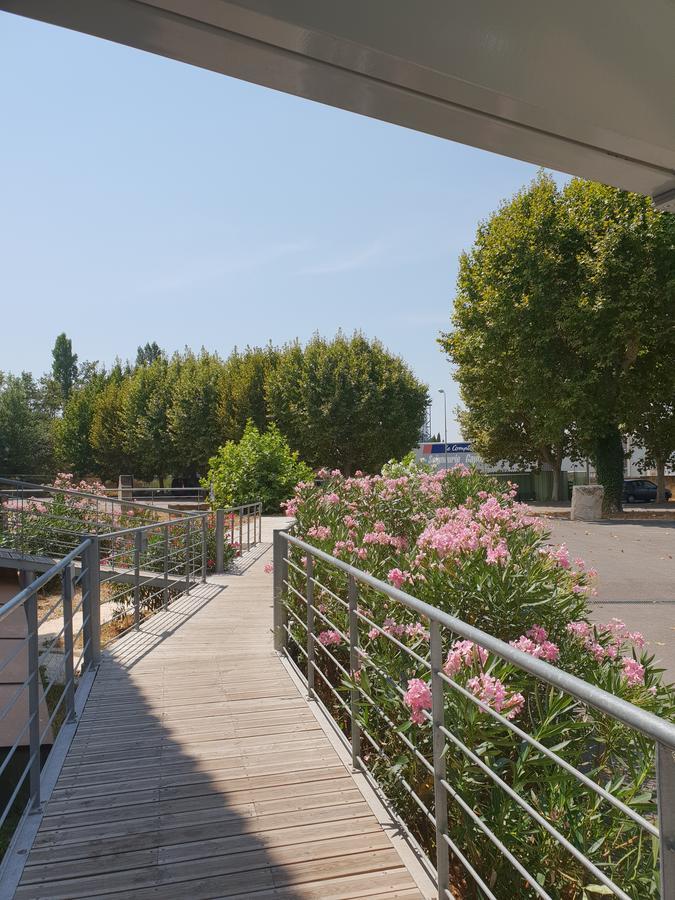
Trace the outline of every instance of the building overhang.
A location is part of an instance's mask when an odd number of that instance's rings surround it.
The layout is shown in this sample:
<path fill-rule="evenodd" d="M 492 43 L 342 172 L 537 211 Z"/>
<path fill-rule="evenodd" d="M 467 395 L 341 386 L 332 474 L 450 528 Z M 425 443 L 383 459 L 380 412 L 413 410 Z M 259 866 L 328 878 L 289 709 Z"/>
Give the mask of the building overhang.
<path fill-rule="evenodd" d="M 463 0 L 251 0 L 0 0 L 0 9 L 56 24 L 398 125 L 651 196 L 661 208 L 675 210 L 675 4 L 668 0 L 568 0 L 564 3 L 542 3 L 537 0 Z"/>

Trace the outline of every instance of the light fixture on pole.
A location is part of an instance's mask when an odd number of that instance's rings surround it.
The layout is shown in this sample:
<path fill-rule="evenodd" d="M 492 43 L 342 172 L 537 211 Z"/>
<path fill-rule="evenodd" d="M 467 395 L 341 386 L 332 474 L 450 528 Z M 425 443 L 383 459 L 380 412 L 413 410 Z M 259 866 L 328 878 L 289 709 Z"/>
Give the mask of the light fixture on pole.
<path fill-rule="evenodd" d="M 446 472 L 448 468 L 448 456 L 447 433 L 447 400 L 446 393 L 444 389 L 439 389 L 439 393 L 443 394 L 444 402 L 444 446 L 445 466 Z"/>

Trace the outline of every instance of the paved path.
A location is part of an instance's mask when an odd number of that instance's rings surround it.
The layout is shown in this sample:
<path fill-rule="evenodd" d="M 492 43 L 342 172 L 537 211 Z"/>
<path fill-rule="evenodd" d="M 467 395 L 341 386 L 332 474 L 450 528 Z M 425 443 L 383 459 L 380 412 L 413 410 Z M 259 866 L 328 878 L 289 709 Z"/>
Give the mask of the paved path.
<path fill-rule="evenodd" d="M 595 622 L 605 622 L 614 617 L 622 619 L 631 629 L 643 631 L 649 652 L 655 654 L 658 664 L 665 668 L 665 680 L 675 681 L 675 522 L 648 520 L 636 522 L 610 520 L 592 523 L 547 519 L 554 543 L 567 543 L 572 556 L 581 556 L 589 566 L 598 569 L 598 596 L 591 606 Z"/>
<path fill-rule="evenodd" d="M 223 576 L 196 589 L 111 647 L 99 670 L 73 742 L 27 862 L 16 900 L 103 897 L 111 900 L 236 897 L 269 898 L 413 898 L 422 897 L 390 839 L 271 646 L 271 577 L 263 569 L 270 550 L 241 575 Z M 272 522 L 267 522 L 262 541 L 269 540 Z"/>

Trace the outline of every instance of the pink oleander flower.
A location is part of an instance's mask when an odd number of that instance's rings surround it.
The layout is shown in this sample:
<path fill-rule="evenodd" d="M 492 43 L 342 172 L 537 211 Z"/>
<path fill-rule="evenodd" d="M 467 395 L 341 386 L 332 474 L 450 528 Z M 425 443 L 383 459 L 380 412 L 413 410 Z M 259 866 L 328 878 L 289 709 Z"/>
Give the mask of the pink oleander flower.
<path fill-rule="evenodd" d="M 591 632 L 591 627 L 589 623 L 582 621 L 568 623 L 566 630 L 571 634 L 579 638 L 585 638 L 589 636 Z"/>
<path fill-rule="evenodd" d="M 633 658 L 627 657 L 622 660 L 623 673 L 629 685 L 634 686 L 644 684 L 645 670 L 643 666 Z"/>
<path fill-rule="evenodd" d="M 542 626 L 538 625 L 533 625 L 525 634 L 537 643 L 542 643 L 548 639 L 548 633 L 546 629 Z"/>
<path fill-rule="evenodd" d="M 471 641 L 463 640 L 457 640 L 453 644 L 443 667 L 445 673 L 449 676 L 457 674 L 463 666 L 469 667 L 478 661 L 482 667 L 488 660 L 488 651 Z"/>
<path fill-rule="evenodd" d="M 552 558 L 555 559 L 560 566 L 565 569 L 570 568 L 570 561 L 569 552 L 566 544 L 562 544 L 554 550 L 552 554 Z"/>
<path fill-rule="evenodd" d="M 338 645 L 342 642 L 342 638 L 338 631 L 332 630 L 326 630 L 319 633 L 318 638 L 319 642 L 324 646 Z"/>
<path fill-rule="evenodd" d="M 358 523 L 357 519 L 350 515 L 346 515 L 343 519 L 343 522 L 346 527 L 351 529 L 357 527 Z"/>
<path fill-rule="evenodd" d="M 397 623 L 394 619 L 387 617 L 384 621 L 382 628 L 389 635 L 399 638 L 405 634 L 405 625 Z"/>
<path fill-rule="evenodd" d="M 644 636 L 641 632 L 636 631 L 634 632 L 629 632 L 627 635 L 627 639 L 631 641 L 634 645 L 640 649 L 644 648 L 646 642 Z"/>
<path fill-rule="evenodd" d="M 469 679 L 466 685 L 473 694 L 497 712 L 503 712 L 507 719 L 514 719 L 522 709 L 525 703 L 525 699 L 522 694 L 509 693 L 505 686 L 500 680 L 482 671 L 481 674 Z"/>
<path fill-rule="evenodd" d="M 486 561 L 491 564 L 496 564 L 509 558 L 509 553 L 506 541 L 502 539 L 494 546 L 486 548 Z"/>
<path fill-rule="evenodd" d="M 408 688 L 403 697 L 404 704 L 410 708 L 411 712 L 410 719 L 414 724 L 421 725 L 427 720 L 423 711 L 432 709 L 432 697 L 430 689 L 426 682 L 417 678 L 408 680 Z"/>
<path fill-rule="evenodd" d="M 309 537 L 314 537 L 320 540 L 324 540 L 328 539 L 331 535 L 331 529 L 327 526 L 320 525 L 316 526 L 313 526 L 308 529 L 307 533 Z"/>
<path fill-rule="evenodd" d="M 421 622 L 416 622 L 405 626 L 405 634 L 409 637 L 418 637 L 427 641 L 431 638 L 429 632 Z"/>
<path fill-rule="evenodd" d="M 388 573 L 388 581 L 396 587 L 400 589 L 405 582 L 412 583 L 413 580 L 410 572 L 402 570 L 398 568 L 393 568 Z"/>
<path fill-rule="evenodd" d="M 341 470 L 336 468 L 336 469 L 331 470 L 331 477 L 341 477 L 342 473 L 341 474 Z"/>
<path fill-rule="evenodd" d="M 380 631 L 376 628 L 375 629 L 374 627 L 369 630 L 368 634 L 368 638 L 371 640 L 377 639 L 380 635 Z"/>
<path fill-rule="evenodd" d="M 524 705 L 524 696 L 519 693 L 509 693 L 504 684 L 498 679 L 486 673 L 482 673 L 470 679 L 467 683 L 468 689 L 482 701 L 498 712 L 503 712 L 507 719 L 514 719 L 520 712 Z"/>
<path fill-rule="evenodd" d="M 264 571 L 266 574 L 270 574 L 274 571 L 274 567 L 272 563 L 266 563 L 264 566 Z"/>
<path fill-rule="evenodd" d="M 323 501 L 325 505 L 338 505 L 340 502 L 340 498 L 338 494 L 333 492 L 324 496 Z"/>

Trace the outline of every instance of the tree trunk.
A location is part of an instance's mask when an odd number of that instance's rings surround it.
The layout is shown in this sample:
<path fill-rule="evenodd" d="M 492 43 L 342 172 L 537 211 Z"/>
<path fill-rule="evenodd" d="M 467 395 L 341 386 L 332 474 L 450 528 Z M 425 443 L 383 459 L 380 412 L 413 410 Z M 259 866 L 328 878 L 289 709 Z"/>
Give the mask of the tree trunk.
<path fill-rule="evenodd" d="M 603 516 L 607 517 L 622 511 L 622 500 L 624 473 L 624 451 L 620 433 L 618 427 L 610 426 L 595 441 L 595 464 L 598 483 L 604 486 Z"/>
<path fill-rule="evenodd" d="M 160 476 L 162 475 L 158 476 L 159 487 L 162 489 L 164 488 L 164 476 Z"/>
<path fill-rule="evenodd" d="M 568 501 L 568 495 L 567 482 L 562 476 L 562 465 L 564 457 L 563 452 L 553 452 L 551 462 L 553 475 L 552 498 L 555 501 Z"/>
<path fill-rule="evenodd" d="M 657 475 L 657 494 L 656 498 L 657 502 L 665 502 L 665 461 L 664 457 L 656 456 L 655 459 Z"/>

